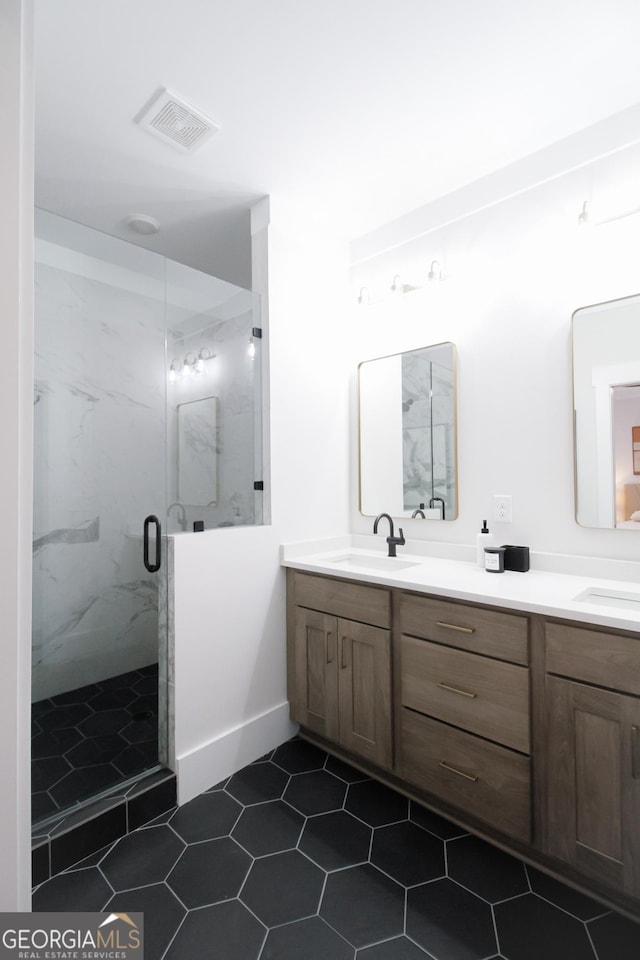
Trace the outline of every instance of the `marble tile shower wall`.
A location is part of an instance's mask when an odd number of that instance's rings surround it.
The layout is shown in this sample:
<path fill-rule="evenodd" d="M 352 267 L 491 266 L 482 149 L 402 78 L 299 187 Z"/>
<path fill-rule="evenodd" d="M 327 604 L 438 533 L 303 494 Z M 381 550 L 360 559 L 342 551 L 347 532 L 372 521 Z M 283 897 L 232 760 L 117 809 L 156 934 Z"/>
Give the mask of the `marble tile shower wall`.
<path fill-rule="evenodd" d="M 35 436 L 34 525 L 33 696 L 36 701 L 157 660 L 157 575 L 147 574 L 142 563 L 142 528 L 145 515 L 162 512 L 164 501 L 165 451 L 164 304 L 150 279 L 149 293 L 126 291 L 116 285 L 41 263 L 36 266 Z"/>
<path fill-rule="evenodd" d="M 182 377 L 170 385 L 168 406 L 169 463 L 175 468 L 169 471 L 169 501 L 181 501 L 177 469 L 178 461 L 177 450 L 178 408 L 180 404 L 211 397 L 216 397 L 217 424 L 213 449 L 208 452 L 214 460 L 217 481 L 215 502 L 199 504 L 183 503 L 187 530 L 191 530 L 194 520 L 203 520 L 206 528 L 233 525 L 248 525 L 257 523 L 253 485 L 255 479 L 254 404 L 254 367 L 256 360 L 248 355 L 248 344 L 254 322 L 253 314 L 249 311 L 224 321 L 207 319 L 206 317 L 190 318 L 182 327 L 169 332 L 169 357 L 181 358 L 190 353 L 196 358 L 201 351 L 212 353 L 213 358 L 206 361 L 204 371 L 186 378 Z M 195 445 L 211 442 L 201 432 L 187 440 Z M 176 516 L 171 515 L 169 531 L 177 531 Z M 191 451 L 195 460 L 197 450 Z"/>
<path fill-rule="evenodd" d="M 424 503 L 428 506 L 433 496 L 444 499 L 446 515 L 451 518 L 455 501 L 455 430 L 453 401 L 453 371 L 438 363 L 426 360 L 413 352 L 402 356 L 403 410 L 402 415 L 404 508 L 411 510 Z"/>

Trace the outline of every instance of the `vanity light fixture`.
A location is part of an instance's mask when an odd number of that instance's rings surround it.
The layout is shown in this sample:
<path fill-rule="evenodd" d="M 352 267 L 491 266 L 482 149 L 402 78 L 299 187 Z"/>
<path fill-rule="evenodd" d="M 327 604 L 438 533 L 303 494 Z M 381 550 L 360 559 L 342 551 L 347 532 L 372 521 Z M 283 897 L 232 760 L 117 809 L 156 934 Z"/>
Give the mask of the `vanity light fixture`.
<path fill-rule="evenodd" d="M 578 223 L 581 227 L 589 224 L 589 207 L 588 202 L 586 199 L 583 203 L 581 210 L 578 216 Z"/>
<path fill-rule="evenodd" d="M 362 286 L 360 289 L 357 300 L 358 305 L 363 306 L 369 306 L 371 302 L 369 290 L 366 286 Z"/>
<path fill-rule="evenodd" d="M 433 260 L 430 265 L 430 268 L 427 277 L 428 281 L 443 281 L 445 277 L 442 271 L 442 266 L 438 260 Z"/>
<path fill-rule="evenodd" d="M 206 361 L 213 359 L 217 356 L 207 347 L 202 347 L 197 356 L 192 352 L 188 352 L 180 365 L 174 358 L 171 363 L 168 374 L 168 379 L 170 383 L 175 383 L 181 378 L 185 377 L 189 378 L 195 375 L 204 373 L 206 369 Z"/>
<path fill-rule="evenodd" d="M 578 222 L 580 226 L 593 226 L 598 227 L 613 223 L 630 218 L 636 218 L 640 213 L 640 207 L 637 203 L 633 206 L 624 206 L 624 200 L 613 202 L 600 202 L 596 204 L 585 200 L 578 216 Z"/>
<path fill-rule="evenodd" d="M 187 353 L 184 358 L 182 369 L 182 377 L 194 375 L 195 370 L 197 361 L 195 355 L 192 353 Z"/>
<path fill-rule="evenodd" d="M 215 353 L 213 355 L 208 347 L 202 347 L 199 352 L 195 367 L 195 373 L 205 373 L 205 362 L 215 357 Z"/>
<path fill-rule="evenodd" d="M 393 295 L 403 295 L 418 289 L 415 285 L 403 282 L 399 274 L 396 274 L 393 279 L 390 289 Z"/>

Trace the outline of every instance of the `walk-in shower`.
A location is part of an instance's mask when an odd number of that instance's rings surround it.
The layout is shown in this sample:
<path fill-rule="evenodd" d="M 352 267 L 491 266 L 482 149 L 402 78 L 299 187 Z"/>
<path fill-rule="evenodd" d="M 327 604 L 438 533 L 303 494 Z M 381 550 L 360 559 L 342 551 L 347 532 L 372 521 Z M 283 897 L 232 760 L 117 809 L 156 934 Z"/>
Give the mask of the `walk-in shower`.
<path fill-rule="evenodd" d="M 35 444 L 33 569 L 33 820 L 41 823 L 159 765 L 171 766 L 171 602 L 172 576 L 167 537 L 212 527 L 262 523 L 261 461 L 260 306 L 257 295 L 143 249 L 39 210 L 36 217 Z"/>

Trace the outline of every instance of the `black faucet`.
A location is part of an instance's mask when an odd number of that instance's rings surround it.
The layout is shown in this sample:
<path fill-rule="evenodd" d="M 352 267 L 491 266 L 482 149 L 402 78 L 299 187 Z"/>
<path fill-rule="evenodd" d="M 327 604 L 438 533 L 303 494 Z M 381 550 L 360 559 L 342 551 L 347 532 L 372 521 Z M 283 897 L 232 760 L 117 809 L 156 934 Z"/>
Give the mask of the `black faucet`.
<path fill-rule="evenodd" d="M 418 508 L 412 512 L 411 518 L 416 518 L 419 516 L 423 518 L 424 520 L 426 517 L 424 511 L 420 508 Z"/>
<path fill-rule="evenodd" d="M 375 519 L 373 527 L 373 533 L 377 535 L 379 521 L 383 518 L 388 519 L 390 530 L 390 535 L 386 538 L 388 545 L 388 557 L 396 557 L 396 549 L 397 545 L 404 545 L 406 541 L 404 537 L 402 528 L 399 528 L 399 537 L 394 537 L 394 528 L 393 521 L 390 515 L 386 513 L 380 513 Z"/>
<path fill-rule="evenodd" d="M 429 502 L 429 507 L 431 508 L 435 506 L 436 504 L 440 504 L 439 510 L 441 508 L 442 519 L 445 520 L 445 501 L 440 497 L 433 496 Z"/>

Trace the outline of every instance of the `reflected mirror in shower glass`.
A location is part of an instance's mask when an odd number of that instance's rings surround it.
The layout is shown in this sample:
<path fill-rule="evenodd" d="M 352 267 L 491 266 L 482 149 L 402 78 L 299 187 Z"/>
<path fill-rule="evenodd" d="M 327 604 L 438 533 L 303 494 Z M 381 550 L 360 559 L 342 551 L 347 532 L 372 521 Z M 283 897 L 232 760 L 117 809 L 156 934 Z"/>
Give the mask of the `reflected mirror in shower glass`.
<path fill-rule="evenodd" d="M 360 363 L 359 368 L 360 511 L 365 515 L 374 516 L 384 511 L 396 517 L 411 517 L 415 510 L 421 510 L 426 519 L 455 519 L 457 515 L 456 393 L 456 352 L 454 343 L 446 342 Z"/>
<path fill-rule="evenodd" d="M 181 503 L 189 505 L 205 506 L 215 504 L 217 497 L 217 449 L 216 445 L 217 423 L 217 397 L 207 397 L 177 405 L 178 429 L 178 496 Z"/>

